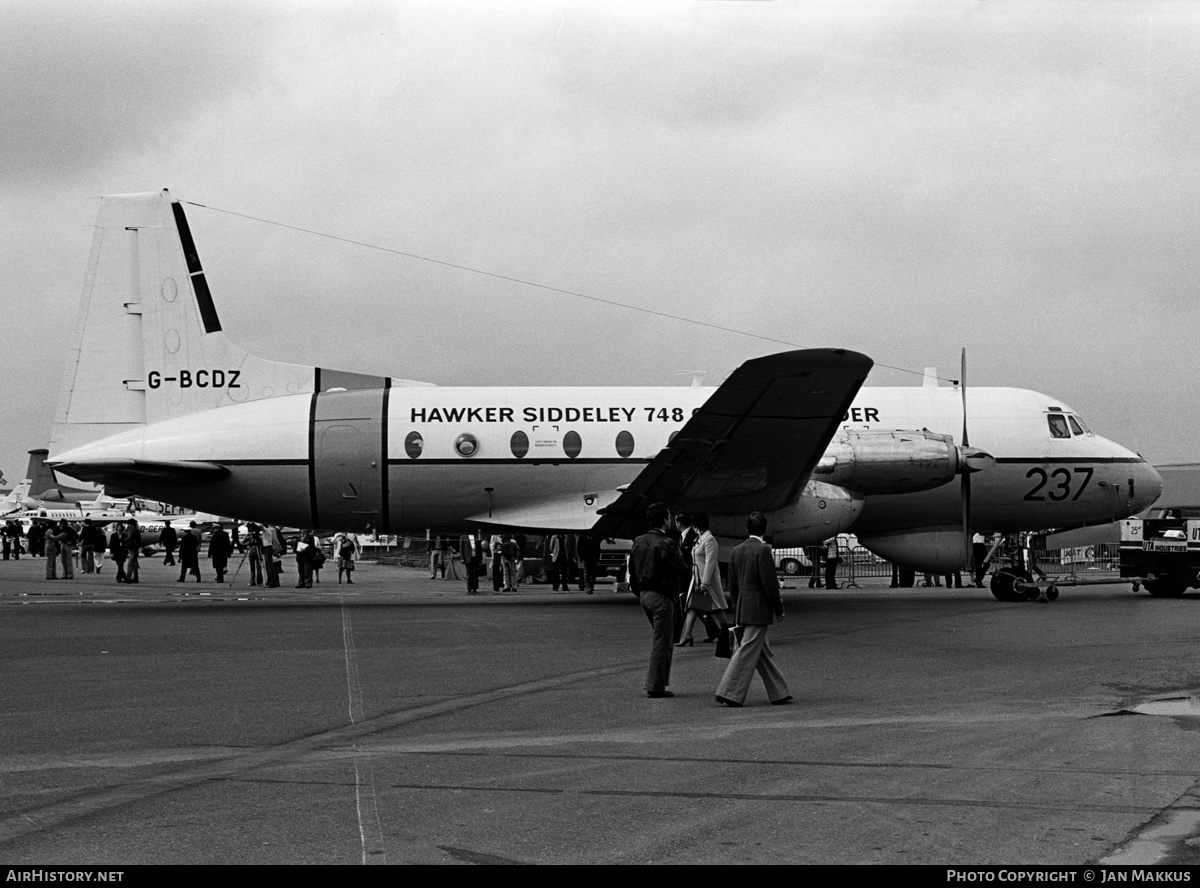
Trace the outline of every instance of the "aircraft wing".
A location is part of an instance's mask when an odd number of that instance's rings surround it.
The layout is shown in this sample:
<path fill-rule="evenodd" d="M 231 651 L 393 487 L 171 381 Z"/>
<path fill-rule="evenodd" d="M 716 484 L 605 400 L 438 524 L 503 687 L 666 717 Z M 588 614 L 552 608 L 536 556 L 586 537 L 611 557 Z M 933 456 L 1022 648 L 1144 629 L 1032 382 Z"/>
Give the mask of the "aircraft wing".
<path fill-rule="evenodd" d="M 770 355 L 743 363 L 687 422 L 675 437 L 604 511 L 594 530 L 605 537 L 630 537 L 645 531 L 644 512 L 649 503 L 664 502 L 674 509 L 715 514 L 736 514 L 780 509 L 795 500 L 836 431 L 874 362 L 867 355 L 840 349 L 812 349 Z"/>

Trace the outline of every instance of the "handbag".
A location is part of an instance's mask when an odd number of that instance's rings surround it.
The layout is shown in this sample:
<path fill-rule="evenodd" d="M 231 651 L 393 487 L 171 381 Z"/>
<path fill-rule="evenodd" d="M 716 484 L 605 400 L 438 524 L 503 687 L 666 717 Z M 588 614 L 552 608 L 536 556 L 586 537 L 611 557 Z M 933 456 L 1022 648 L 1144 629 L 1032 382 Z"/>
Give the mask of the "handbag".
<path fill-rule="evenodd" d="M 720 628 L 720 632 L 716 644 L 715 657 L 725 659 L 730 659 L 740 643 L 740 638 L 737 632 L 737 627 L 725 625 Z"/>

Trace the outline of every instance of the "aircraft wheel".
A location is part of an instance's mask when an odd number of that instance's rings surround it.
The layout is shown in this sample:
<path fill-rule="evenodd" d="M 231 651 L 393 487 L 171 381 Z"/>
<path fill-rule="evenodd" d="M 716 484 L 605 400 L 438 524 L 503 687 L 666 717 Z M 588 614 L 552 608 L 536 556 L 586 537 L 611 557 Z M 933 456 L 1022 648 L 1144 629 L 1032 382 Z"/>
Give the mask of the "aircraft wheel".
<path fill-rule="evenodd" d="M 1160 580 L 1153 580 L 1145 582 L 1145 589 L 1152 596 L 1156 597 L 1173 598 L 1182 596 L 1186 590 L 1186 586 L 1180 583 L 1176 583 Z"/>
<path fill-rule="evenodd" d="M 1054 601 L 1058 599 L 1059 595 L 1059 590 L 1056 585 L 1050 584 L 1045 591 L 1046 597 L 1048 601 Z"/>
<path fill-rule="evenodd" d="M 999 571 L 994 573 L 990 582 L 990 588 L 993 595 L 998 601 L 1017 601 L 1015 586 L 1017 577 L 1006 571 Z"/>
<path fill-rule="evenodd" d="M 780 568 L 785 575 L 792 577 L 800 575 L 802 565 L 797 559 L 791 558 L 783 558 L 780 563 Z"/>

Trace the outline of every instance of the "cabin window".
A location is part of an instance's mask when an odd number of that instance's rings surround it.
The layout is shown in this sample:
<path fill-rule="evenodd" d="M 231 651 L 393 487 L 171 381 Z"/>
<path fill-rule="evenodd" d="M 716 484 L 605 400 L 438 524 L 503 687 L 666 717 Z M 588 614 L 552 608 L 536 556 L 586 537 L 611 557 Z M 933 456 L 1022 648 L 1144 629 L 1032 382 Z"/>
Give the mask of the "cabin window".
<path fill-rule="evenodd" d="M 1062 439 L 1070 438 L 1071 434 L 1065 417 L 1060 414 L 1050 414 L 1047 416 L 1051 438 Z"/>
<path fill-rule="evenodd" d="M 622 431 L 617 435 L 615 444 L 618 455 L 623 458 L 629 458 L 632 454 L 635 448 L 635 441 L 633 435 L 628 431 Z"/>
<path fill-rule="evenodd" d="M 566 454 L 569 458 L 574 459 L 580 454 L 582 447 L 582 443 L 580 435 L 576 432 L 572 430 L 567 432 L 564 436 L 563 441 L 563 447 Z"/>
<path fill-rule="evenodd" d="M 469 433 L 463 433 L 458 436 L 455 441 L 454 446 L 455 451 L 460 455 L 464 457 L 468 457 L 472 456 L 478 451 L 479 447 L 478 441 L 474 435 Z"/>
<path fill-rule="evenodd" d="M 524 431 L 518 430 L 511 435 L 510 444 L 510 449 L 513 455 L 518 459 L 522 458 L 528 453 L 529 447 L 529 440 L 528 436 Z"/>
<path fill-rule="evenodd" d="M 406 436 L 404 445 L 406 454 L 413 459 L 420 457 L 423 451 L 423 437 L 419 432 L 413 431 Z"/>

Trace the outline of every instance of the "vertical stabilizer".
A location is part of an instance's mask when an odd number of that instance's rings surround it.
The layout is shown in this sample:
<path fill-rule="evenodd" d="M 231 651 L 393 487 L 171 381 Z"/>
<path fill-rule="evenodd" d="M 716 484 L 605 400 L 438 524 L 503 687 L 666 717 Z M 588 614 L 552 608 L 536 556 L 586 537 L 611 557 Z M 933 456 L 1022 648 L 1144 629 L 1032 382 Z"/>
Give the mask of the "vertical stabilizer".
<path fill-rule="evenodd" d="M 62 385 L 50 449 L 55 454 L 138 426 L 240 402 L 333 388 L 375 389 L 423 383 L 261 359 L 234 345 L 225 335 L 182 204 L 164 191 L 102 197 L 75 329 Z"/>
<path fill-rule="evenodd" d="M 102 197 L 70 352 L 64 374 L 51 445 L 55 453 L 148 423 L 241 401 L 314 390 L 317 368 L 262 360 L 233 345 L 225 336 L 181 205 L 165 191 Z"/>
<path fill-rule="evenodd" d="M 30 483 L 30 489 L 35 496 L 56 489 L 60 486 L 52 471 L 45 463 L 49 451 L 45 449 L 35 449 L 29 451 L 29 459 L 26 476 Z"/>

